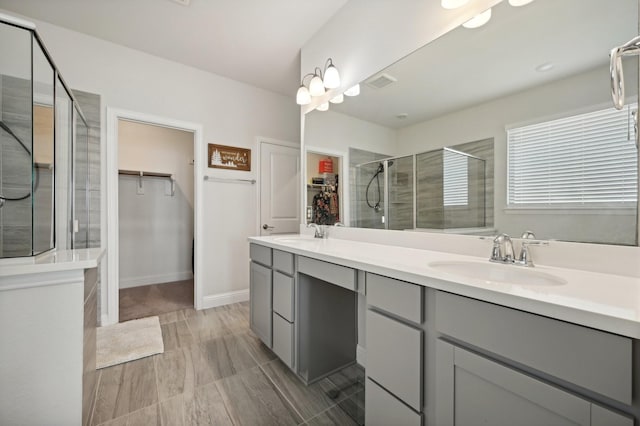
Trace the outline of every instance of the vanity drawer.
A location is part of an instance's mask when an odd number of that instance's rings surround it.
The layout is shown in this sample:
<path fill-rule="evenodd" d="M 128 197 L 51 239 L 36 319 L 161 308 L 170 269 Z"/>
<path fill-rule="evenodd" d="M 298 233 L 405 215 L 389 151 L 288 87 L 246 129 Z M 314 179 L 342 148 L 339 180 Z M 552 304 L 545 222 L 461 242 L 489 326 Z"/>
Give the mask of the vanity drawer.
<path fill-rule="evenodd" d="M 424 287 L 375 274 L 367 273 L 366 282 L 366 296 L 368 304 L 418 324 L 423 323 L 423 311 Z"/>
<path fill-rule="evenodd" d="M 352 291 L 356 291 L 356 270 L 346 267 L 327 262 L 317 260 L 306 257 L 300 256 L 298 258 L 298 272 L 314 277 L 319 279 L 348 289 Z"/>
<path fill-rule="evenodd" d="M 366 319 L 367 362 L 366 371 L 367 375 L 415 410 L 419 412 L 422 406 L 423 350 L 423 331 L 409 326 L 371 310 L 367 310 Z"/>
<path fill-rule="evenodd" d="M 444 292 L 436 292 L 436 326 L 438 331 L 454 338 L 521 364 L 627 404 L 631 404 L 632 390 L 632 341 L 628 338 L 549 318 Z"/>
<path fill-rule="evenodd" d="M 365 392 L 365 419 L 366 425 L 378 425 L 382 426 L 395 425 L 422 426 L 422 416 L 413 411 L 367 377 Z"/>
<path fill-rule="evenodd" d="M 294 279 L 277 271 L 273 271 L 273 310 L 279 314 L 285 319 L 290 322 L 294 322 Z M 275 251 L 274 253 L 274 261 L 275 259 Z"/>
<path fill-rule="evenodd" d="M 289 275 L 293 275 L 294 271 L 294 255 L 291 253 L 275 249 L 273 251 L 273 268 L 284 273 Z"/>
<path fill-rule="evenodd" d="M 274 352 L 288 367 L 293 368 L 293 350 L 294 346 L 293 341 L 293 337 L 294 329 L 292 324 L 281 317 L 277 313 L 273 313 L 273 346 L 272 348 Z"/>
<path fill-rule="evenodd" d="M 269 267 L 272 265 L 272 249 L 267 247 L 252 243 L 250 245 L 250 259 L 253 261 Z"/>

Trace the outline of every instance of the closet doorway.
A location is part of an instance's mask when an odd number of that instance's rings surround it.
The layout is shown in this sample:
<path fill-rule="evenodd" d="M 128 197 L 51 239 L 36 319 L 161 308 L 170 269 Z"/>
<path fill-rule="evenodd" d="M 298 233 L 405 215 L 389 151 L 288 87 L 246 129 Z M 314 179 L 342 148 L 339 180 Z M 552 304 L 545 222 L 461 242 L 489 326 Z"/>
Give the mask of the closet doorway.
<path fill-rule="evenodd" d="M 338 223 L 346 223 L 344 203 L 345 195 L 343 191 L 342 179 L 346 176 L 343 172 L 345 164 L 342 153 L 317 150 L 313 148 L 306 148 L 306 194 L 305 215 L 306 223 L 313 223 L 321 225 L 334 225 Z"/>
<path fill-rule="evenodd" d="M 194 306 L 193 268 L 194 264 L 194 213 L 193 132 L 133 121 L 120 119 L 118 123 L 118 159 L 119 179 L 118 183 L 119 255 L 119 322 L 177 311 Z"/>
<path fill-rule="evenodd" d="M 196 238 L 198 227 L 198 204 L 199 183 L 195 178 L 199 174 L 197 157 L 202 143 L 200 126 L 130 112 L 108 109 L 107 157 L 108 171 L 108 219 L 109 223 L 108 250 L 107 316 L 103 321 L 103 325 L 178 311 L 182 309 L 198 307 L 198 242 Z"/>

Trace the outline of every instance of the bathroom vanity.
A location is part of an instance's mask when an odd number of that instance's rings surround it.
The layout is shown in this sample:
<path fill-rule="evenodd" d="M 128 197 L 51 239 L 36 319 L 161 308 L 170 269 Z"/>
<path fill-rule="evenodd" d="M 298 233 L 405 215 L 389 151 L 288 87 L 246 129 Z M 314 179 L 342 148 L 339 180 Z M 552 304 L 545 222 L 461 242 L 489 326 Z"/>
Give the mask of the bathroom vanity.
<path fill-rule="evenodd" d="M 637 278 L 542 266 L 531 268 L 491 264 L 485 258 L 336 239 L 300 237 L 251 237 L 251 329 L 307 384 L 356 361 L 356 345 L 366 348 L 366 425 L 580 424 L 633 426 L 640 418 L 640 310 Z M 357 294 L 365 296 L 367 312 L 358 316 Z M 366 329 L 366 342 L 357 342 L 357 327 Z"/>

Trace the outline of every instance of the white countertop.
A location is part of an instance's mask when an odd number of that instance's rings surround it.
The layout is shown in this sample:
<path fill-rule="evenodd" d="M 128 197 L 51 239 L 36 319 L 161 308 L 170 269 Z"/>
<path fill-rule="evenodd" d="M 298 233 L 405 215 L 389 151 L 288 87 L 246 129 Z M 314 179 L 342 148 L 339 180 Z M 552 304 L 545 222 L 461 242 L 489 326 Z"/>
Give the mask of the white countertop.
<path fill-rule="evenodd" d="M 93 248 L 91 249 L 65 250 L 55 250 L 49 251 L 37 256 L 6 259 L 0 260 L 0 279 L 5 278 L 23 275 L 65 271 L 90 269 L 98 266 L 99 261 L 103 254 L 103 250 L 99 248 Z"/>
<path fill-rule="evenodd" d="M 250 237 L 250 242 L 341 265 L 378 274 L 485 301 L 634 338 L 640 339 L 640 278 L 537 265 L 530 269 L 548 274 L 566 281 L 565 284 L 548 286 L 518 285 L 485 281 L 444 272 L 430 267 L 429 263 L 443 261 L 484 262 L 489 263 L 486 258 L 339 239 L 316 239 L 305 236 L 282 236 Z M 512 265 L 498 265 L 505 268 L 525 268 Z"/>

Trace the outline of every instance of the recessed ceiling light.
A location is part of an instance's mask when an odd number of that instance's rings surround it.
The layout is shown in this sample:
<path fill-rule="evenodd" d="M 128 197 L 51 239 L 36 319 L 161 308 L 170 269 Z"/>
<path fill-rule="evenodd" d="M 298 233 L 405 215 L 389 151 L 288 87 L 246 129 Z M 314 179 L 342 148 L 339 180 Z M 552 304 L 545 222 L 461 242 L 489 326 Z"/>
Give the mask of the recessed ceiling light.
<path fill-rule="evenodd" d="M 538 72 L 546 72 L 550 70 L 554 67 L 554 64 L 551 62 L 547 62 L 537 66 L 535 69 Z"/>
<path fill-rule="evenodd" d="M 408 118 L 408 113 L 400 113 L 396 115 L 396 118 L 402 120 Z"/>
<path fill-rule="evenodd" d="M 189 6 L 191 0 L 171 0 L 174 2 L 183 6 Z"/>
<path fill-rule="evenodd" d="M 480 27 L 486 24 L 491 18 L 492 13 L 490 8 L 484 12 L 476 16 L 463 24 L 462 23 L 463 27 L 471 29 Z"/>
<path fill-rule="evenodd" d="M 446 9 L 455 9 L 463 6 L 468 3 L 469 0 L 441 0 L 441 6 Z"/>

